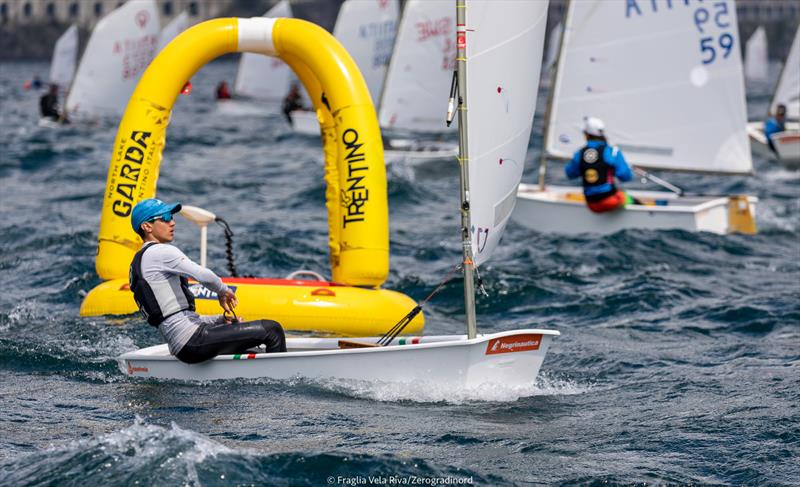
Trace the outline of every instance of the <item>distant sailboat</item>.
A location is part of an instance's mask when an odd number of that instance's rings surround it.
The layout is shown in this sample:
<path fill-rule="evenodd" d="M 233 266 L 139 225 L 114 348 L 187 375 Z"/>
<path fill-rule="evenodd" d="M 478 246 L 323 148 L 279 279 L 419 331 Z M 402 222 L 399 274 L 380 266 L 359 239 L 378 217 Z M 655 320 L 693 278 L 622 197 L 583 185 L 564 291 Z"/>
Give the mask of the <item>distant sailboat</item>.
<path fill-rule="evenodd" d="M 622 150 L 628 162 L 641 168 L 748 175 L 753 168 L 746 130 L 746 106 L 734 0 L 719 1 L 711 5 L 676 3 L 664 10 L 644 2 L 624 4 L 599 0 L 582 0 L 569 3 L 559 60 L 545 127 L 545 137 L 539 185 L 521 184 L 514 219 L 525 226 L 545 232 L 576 233 L 611 233 L 625 228 L 674 229 L 720 233 L 755 232 L 754 209 L 756 198 L 744 196 L 687 196 L 659 191 L 627 191 L 643 203 L 599 215 L 586 208 L 582 188 L 544 185 L 545 157 L 568 159 L 584 144 L 582 128 L 587 117 L 604 119 L 609 142 Z"/>
<path fill-rule="evenodd" d="M 78 48 L 78 28 L 73 23 L 57 41 L 54 48 L 50 69 L 49 79 L 51 83 L 59 85 L 60 90 L 66 91 L 68 90 L 74 76 L 77 62 Z"/>
<path fill-rule="evenodd" d="M 386 77 L 379 109 L 379 121 L 381 128 L 392 133 L 384 139 L 386 158 L 398 157 L 426 159 L 456 156 L 458 148 L 457 143 L 438 140 L 421 140 L 419 134 L 446 134 L 455 132 L 456 124 L 449 126 L 445 123 L 448 95 L 455 66 L 455 13 L 450 0 L 408 0 L 405 5 L 395 40 L 394 49 Z"/>
<path fill-rule="evenodd" d="M 786 131 L 773 134 L 772 140 L 779 159 L 786 167 L 793 169 L 800 168 L 800 26 L 798 26 L 789 54 L 784 65 L 770 105 L 770 114 L 774 114 L 778 105 L 782 104 L 786 106 Z M 747 127 L 750 137 L 756 142 L 755 147 L 763 154 L 771 154 L 764 131 L 764 122 L 750 122 Z"/>
<path fill-rule="evenodd" d="M 745 78 L 748 83 L 766 83 L 768 76 L 768 49 L 766 33 L 763 27 L 759 26 L 756 30 L 746 42 L 744 64 Z"/>
<path fill-rule="evenodd" d="M 394 44 L 399 14 L 399 0 L 345 0 L 340 8 L 335 25 L 333 35 L 349 53 L 361 71 L 371 96 L 373 103 L 377 108 L 381 96 L 384 80 Z M 315 112 L 298 110 L 292 112 L 291 116 L 295 132 L 312 135 L 318 135 L 320 130 L 319 122 Z"/>
<path fill-rule="evenodd" d="M 116 116 L 121 115 L 141 75 L 156 53 L 160 24 L 157 3 L 153 0 L 131 0 L 100 20 L 95 27 L 88 42 L 67 99 L 66 109 L 70 117 L 94 119 L 105 115 Z"/>
<path fill-rule="evenodd" d="M 189 26 L 189 17 L 187 11 L 183 11 L 168 23 L 161 31 L 159 35 L 157 52 L 159 52 L 174 38 Z"/>

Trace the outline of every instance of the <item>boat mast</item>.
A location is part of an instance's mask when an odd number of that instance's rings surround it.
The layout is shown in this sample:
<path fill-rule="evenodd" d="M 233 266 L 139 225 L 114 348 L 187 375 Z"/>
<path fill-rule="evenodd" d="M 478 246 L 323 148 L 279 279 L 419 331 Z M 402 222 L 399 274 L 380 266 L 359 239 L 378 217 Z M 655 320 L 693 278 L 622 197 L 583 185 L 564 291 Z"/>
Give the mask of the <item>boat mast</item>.
<path fill-rule="evenodd" d="M 467 137 L 467 128 L 466 75 L 466 0 L 456 0 L 457 13 L 456 17 L 457 31 L 456 35 L 457 53 L 456 61 L 457 73 L 457 97 L 459 132 L 459 155 L 458 160 L 460 165 L 461 233 L 463 253 L 463 270 L 465 309 L 468 339 L 475 338 L 477 333 L 475 307 L 474 270 L 475 266 L 472 252 L 469 184 L 469 163 Z"/>
<path fill-rule="evenodd" d="M 550 118 L 558 76 L 564 47 L 564 39 L 567 28 L 567 20 L 569 17 L 569 10 L 571 6 L 571 0 L 567 0 L 566 14 L 563 20 L 563 26 L 559 43 L 559 51 L 552 67 L 551 81 L 546 108 L 544 116 L 544 128 L 543 141 L 540 159 L 538 175 L 538 183 L 540 192 L 545 190 L 545 181 L 547 161 L 547 152 L 546 147 L 550 131 Z"/>

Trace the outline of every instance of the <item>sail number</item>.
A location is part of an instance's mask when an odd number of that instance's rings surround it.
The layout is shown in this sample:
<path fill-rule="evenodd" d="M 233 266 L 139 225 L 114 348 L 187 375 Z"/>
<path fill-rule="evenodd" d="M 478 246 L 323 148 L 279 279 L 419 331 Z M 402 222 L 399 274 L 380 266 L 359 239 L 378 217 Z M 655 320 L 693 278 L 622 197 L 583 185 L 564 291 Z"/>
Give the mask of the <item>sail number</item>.
<path fill-rule="evenodd" d="M 702 34 L 710 34 L 706 31 L 715 26 L 721 29 L 728 29 L 731 25 L 731 19 L 729 13 L 727 2 L 715 2 L 710 10 L 705 7 L 700 7 L 695 10 L 694 15 L 694 22 L 698 30 Z M 723 59 L 729 57 L 735 45 L 734 36 L 729 32 L 723 32 L 717 36 L 711 35 L 707 35 L 701 38 L 699 46 L 703 64 L 712 64 L 717 58 L 717 53 L 721 51 Z"/>

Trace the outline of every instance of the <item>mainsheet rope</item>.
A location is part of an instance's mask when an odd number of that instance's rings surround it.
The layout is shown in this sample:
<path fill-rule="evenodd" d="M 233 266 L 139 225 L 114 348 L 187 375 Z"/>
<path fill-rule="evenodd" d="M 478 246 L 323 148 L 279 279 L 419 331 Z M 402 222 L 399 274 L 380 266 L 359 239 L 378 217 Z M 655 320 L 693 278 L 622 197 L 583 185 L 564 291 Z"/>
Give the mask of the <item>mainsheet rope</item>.
<path fill-rule="evenodd" d="M 416 305 L 412 310 L 399 321 L 376 342 L 380 346 L 388 346 L 422 310 L 422 307 L 448 283 L 453 278 L 456 273 L 462 269 L 464 263 L 459 263 L 453 267 L 449 273 L 427 297 Z M 488 295 L 476 267 L 477 281 L 477 287 L 483 295 L 488 296 Z"/>

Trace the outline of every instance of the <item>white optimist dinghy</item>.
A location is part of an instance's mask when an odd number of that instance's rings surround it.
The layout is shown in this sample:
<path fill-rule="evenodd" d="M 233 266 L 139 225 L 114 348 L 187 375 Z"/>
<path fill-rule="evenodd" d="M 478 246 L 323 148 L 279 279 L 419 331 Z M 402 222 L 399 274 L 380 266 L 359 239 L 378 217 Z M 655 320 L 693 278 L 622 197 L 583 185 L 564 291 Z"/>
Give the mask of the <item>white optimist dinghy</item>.
<path fill-rule="evenodd" d="M 779 159 L 784 166 L 791 169 L 800 169 L 800 26 L 798 26 L 788 57 L 782 69 L 780 78 L 770 105 L 770 113 L 774 114 L 778 105 L 783 103 L 786 107 L 786 130 L 772 135 L 772 139 Z M 747 128 L 749 135 L 754 142 L 756 150 L 763 155 L 773 156 L 772 152 L 769 148 L 767 139 L 764 133 L 764 121 L 748 123 Z"/>
<path fill-rule="evenodd" d="M 623 2 L 595 0 L 580 0 L 569 4 L 554 83 L 545 122 L 545 138 L 538 185 L 522 184 L 519 188 L 519 199 L 513 218 L 524 226 L 543 232 L 608 234 L 625 228 L 678 229 L 726 234 L 734 232 L 755 233 L 755 196 L 683 196 L 677 187 L 661 184 L 678 193 L 627 191 L 644 204 L 598 215 L 586 207 L 581 187 L 545 186 L 545 158 L 568 159 L 584 144 L 582 129 L 586 116 L 603 119 L 609 143 L 619 147 L 630 164 L 639 168 L 726 174 L 750 174 L 753 166 L 747 134 L 745 95 L 734 0 L 724 0 L 712 4 L 673 2 L 672 7 L 655 9 L 649 2 Z M 639 170 L 639 174 L 666 183 Z"/>
<path fill-rule="evenodd" d="M 333 338 L 288 338 L 286 353 L 222 355 L 204 363 L 192 365 L 184 364 L 169 354 L 165 344 L 124 354 L 118 358 L 121 371 L 130 376 L 146 378 L 200 380 L 247 378 L 266 378 L 281 379 L 298 377 L 400 382 L 420 381 L 468 387 L 495 384 L 511 387 L 530 387 L 534 383 L 553 337 L 560 335 L 556 330 L 524 329 L 481 335 L 476 332 L 473 268 L 488 259 L 499 240 L 514 204 L 515 189 L 520 177 L 533 117 L 548 2 L 488 1 L 458 0 L 458 93 L 464 109 L 469 98 L 470 110 L 458 109 L 461 175 L 463 266 L 467 335 L 416 337 L 396 337 L 400 330 L 396 327 L 381 338 L 361 338 L 350 341 Z M 272 23 L 254 23 L 252 19 L 239 19 L 238 45 L 272 44 Z M 528 53 L 519 60 L 514 53 Z"/>
<path fill-rule="evenodd" d="M 405 5 L 398 29 L 393 52 L 386 76 L 379 108 L 379 123 L 384 133 L 391 132 L 384 139 L 384 155 L 388 159 L 423 160 L 447 158 L 454 159 L 458 153 L 457 141 L 442 140 L 444 136 L 455 133 L 456 125 L 448 127 L 445 123 L 446 102 L 455 66 L 455 13 L 450 0 L 408 0 Z M 440 140 L 427 140 L 422 134 L 437 134 Z"/>

